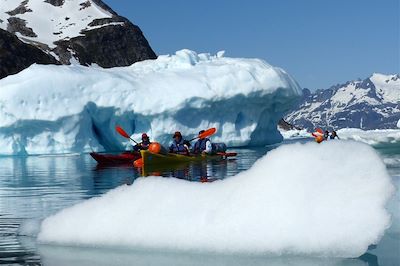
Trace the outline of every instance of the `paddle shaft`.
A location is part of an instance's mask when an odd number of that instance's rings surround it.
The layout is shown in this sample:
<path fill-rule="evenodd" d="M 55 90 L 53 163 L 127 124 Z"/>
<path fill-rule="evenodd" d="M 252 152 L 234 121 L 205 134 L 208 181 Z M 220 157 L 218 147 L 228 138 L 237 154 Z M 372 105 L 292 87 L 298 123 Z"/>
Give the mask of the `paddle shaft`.
<path fill-rule="evenodd" d="M 135 141 L 135 140 L 130 137 L 128 138 L 134 142 L 134 143 L 139 144 L 139 143 Z"/>

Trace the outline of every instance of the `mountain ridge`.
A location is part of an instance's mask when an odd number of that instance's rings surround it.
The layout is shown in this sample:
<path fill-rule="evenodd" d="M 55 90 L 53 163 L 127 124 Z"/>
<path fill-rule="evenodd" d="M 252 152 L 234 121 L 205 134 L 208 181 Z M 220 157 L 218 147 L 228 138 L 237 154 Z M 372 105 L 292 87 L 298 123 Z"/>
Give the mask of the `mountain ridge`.
<path fill-rule="evenodd" d="M 120 16 L 107 5 L 100 0 L 35 0 L 13 1 L 1 0 L 4 2 L 0 8 L 0 28 L 2 36 L 7 35 L 2 31 L 6 31 L 17 37 L 20 41 L 52 57 L 51 61 L 60 64 L 78 63 L 82 65 L 96 64 L 105 68 L 130 65 L 136 62 L 157 57 L 139 27 L 135 25 L 125 18 Z M 24 60 L 13 63 L 9 58 L 1 55 L 10 53 L 9 47 L 3 43 L 0 47 L 0 78 L 6 77 L 10 73 L 14 74 L 34 63 L 42 63 L 30 53 L 23 55 L 31 60 Z M 36 50 L 33 54 L 42 54 Z"/>
<path fill-rule="evenodd" d="M 300 102 L 286 115 L 284 119 L 291 124 L 311 130 L 316 127 L 320 127 L 334 129 L 346 128 L 379 129 L 396 128 L 396 124 L 400 117 L 400 74 L 387 75 L 374 72 L 371 76 L 363 80 L 359 79 L 332 86 L 324 90 L 319 89 L 313 92 L 307 89 L 303 89 L 303 96 Z"/>

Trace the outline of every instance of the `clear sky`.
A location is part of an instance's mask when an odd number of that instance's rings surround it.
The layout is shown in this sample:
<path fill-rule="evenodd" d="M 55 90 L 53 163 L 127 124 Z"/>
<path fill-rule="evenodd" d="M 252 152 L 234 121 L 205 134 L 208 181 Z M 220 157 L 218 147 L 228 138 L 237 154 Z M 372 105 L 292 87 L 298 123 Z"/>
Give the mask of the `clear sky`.
<path fill-rule="evenodd" d="M 156 0 L 136 1 L 104 0 L 111 8 L 140 27 L 156 54 L 172 54 L 177 50 L 186 48 L 199 52 L 208 52 L 213 54 L 221 50 L 226 50 L 225 56 L 233 57 L 260 58 L 275 66 L 281 67 L 291 74 L 302 86 L 310 89 L 327 88 L 335 84 L 359 78 L 365 78 L 374 72 L 393 74 L 400 72 L 400 0 L 249 0 L 203 0 L 199 1 L 183 0 Z"/>

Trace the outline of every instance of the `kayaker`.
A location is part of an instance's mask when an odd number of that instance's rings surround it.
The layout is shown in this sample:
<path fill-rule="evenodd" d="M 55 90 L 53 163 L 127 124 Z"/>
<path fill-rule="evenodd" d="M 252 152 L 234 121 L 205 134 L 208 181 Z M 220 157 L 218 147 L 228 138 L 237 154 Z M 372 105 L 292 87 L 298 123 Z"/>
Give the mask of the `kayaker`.
<path fill-rule="evenodd" d="M 178 131 L 176 131 L 173 136 L 173 141 L 171 145 L 170 144 L 169 152 L 171 153 L 184 154 L 188 155 L 189 153 L 189 149 L 190 143 L 186 140 L 183 139 L 182 134 Z"/>
<path fill-rule="evenodd" d="M 212 152 L 212 144 L 210 139 L 208 138 L 199 138 L 194 145 L 192 152 L 195 154 L 200 154 L 202 153 L 207 154 L 211 154 Z M 199 136 L 206 131 L 202 130 L 199 132 Z"/>
<path fill-rule="evenodd" d="M 148 149 L 151 142 L 150 143 L 150 139 L 146 133 L 143 133 L 142 136 L 142 142 L 139 143 L 134 146 L 134 151 L 145 150 L 147 150 Z"/>
<path fill-rule="evenodd" d="M 329 136 L 329 131 L 327 130 L 325 131 L 323 136 L 324 140 L 328 140 Z"/>
<path fill-rule="evenodd" d="M 333 130 L 330 136 L 330 139 L 336 139 L 334 138 L 340 139 L 337 134 L 336 131 Z"/>

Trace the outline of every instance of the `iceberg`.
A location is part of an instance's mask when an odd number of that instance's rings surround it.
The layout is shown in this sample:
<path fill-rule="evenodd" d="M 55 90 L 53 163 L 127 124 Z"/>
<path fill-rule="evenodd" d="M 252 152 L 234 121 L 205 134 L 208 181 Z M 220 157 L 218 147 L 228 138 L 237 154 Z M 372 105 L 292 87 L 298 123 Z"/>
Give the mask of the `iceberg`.
<path fill-rule="evenodd" d="M 367 251 L 369 245 L 377 244 L 390 224 L 390 216 L 385 207 L 394 190 L 385 166 L 378 154 L 368 145 L 352 141 L 331 142 L 282 145 L 258 160 L 250 169 L 230 178 L 209 183 L 197 183 L 173 178 L 153 177 L 139 178 L 131 185 L 120 186 L 99 197 L 92 198 L 60 211 L 42 221 L 38 236 L 39 243 L 73 246 L 168 250 L 204 252 L 259 254 L 283 254 L 348 258 L 358 257 Z"/>
<path fill-rule="evenodd" d="M 278 126 L 278 130 L 282 136 L 285 140 L 292 139 L 300 139 L 309 138 L 313 138 L 311 134 L 311 133 L 308 132 L 307 129 L 293 129 L 287 130 L 283 129 Z"/>
<path fill-rule="evenodd" d="M 283 70 L 258 59 L 226 58 L 221 52 L 214 56 L 206 53 L 199 54 L 189 50 L 181 50 L 172 55 L 163 55 L 154 60 L 148 60 L 136 63 L 130 66 L 105 69 L 95 66 L 86 67 L 77 65 L 68 66 L 34 65 L 17 74 L 0 79 L 0 154 L 22 154 L 71 153 L 104 150 L 122 150 L 130 145 L 115 132 L 114 127 L 119 124 L 136 139 L 140 139 L 141 132 L 147 132 L 151 138 L 165 144 L 169 143 L 173 132 L 179 130 L 187 137 L 195 136 L 199 130 L 215 126 L 219 130 L 213 138 L 216 142 L 225 142 L 230 146 L 259 145 L 271 144 L 281 141 L 282 137 L 276 129 L 277 122 L 298 98 L 301 94 L 300 88 L 294 79 Z"/>
<path fill-rule="evenodd" d="M 336 131 L 338 135 L 341 140 L 352 140 L 365 143 L 374 146 L 378 146 L 383 144 L 398 145 L 400 144 L 400 129 L 385 129 L 365 130 L 357 128 L 344 128 Z M 291 130 L 284 130 L 278 127 L 278 129 L 285 140 L 304 139 L 314 139 L 311 134 L 311 133 L 304 129 L 299 130 L 295 129 Z M 328 139 L 327 141 L 332 141 L 332 140 Z M 333 140 L 334 142 L 338 140 Z"/>
<path fill-rule="evenodd" d="M 338 136 L 342 139 L 349 140 L 353 140 L 362 142 L 366 143 L 370 145 L 378 145 L 383 144 L 400 145 L 400 129 L 383 129 L 369 130 L 365 130 L 354 128 L 345 128 L 337 131 Z"/>

